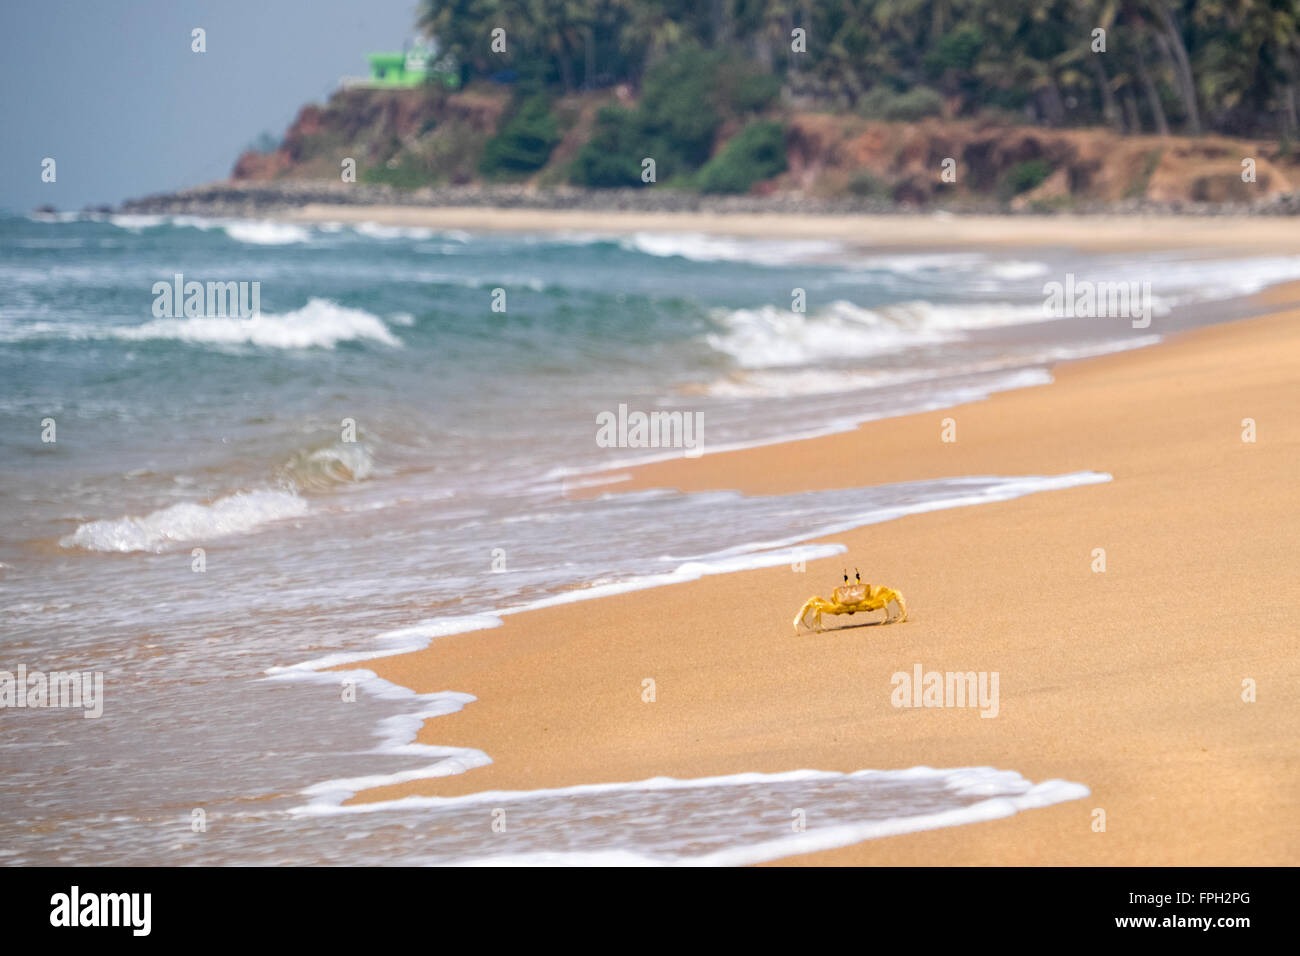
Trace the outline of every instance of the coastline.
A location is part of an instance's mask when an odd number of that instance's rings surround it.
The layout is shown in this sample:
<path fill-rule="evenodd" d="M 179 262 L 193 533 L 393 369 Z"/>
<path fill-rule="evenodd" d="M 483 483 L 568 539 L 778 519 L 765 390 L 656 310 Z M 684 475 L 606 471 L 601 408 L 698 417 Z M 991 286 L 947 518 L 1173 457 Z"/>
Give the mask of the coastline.
<path fill-rule="evenodd" d="M 1292 218 L 1280 217 L 1164 215 L 1130 216 L 1101 214 L 1092 216 L 971 215 L 927 212 L 910 214 L 822 214 L 691 211 L 647 212 L 570 209 L 506 209 L 489 207 L 347 206 L 309 204 L 273 217 L 283 221 L 307 224 L 369 222 L 387 226 L 475 231 L 608 233 L 681 232 L 752 238 L 831 240 L 886 249 L 996 247 L 1008 249 L 1047 245 L 1086 250 L 1115 252 L 1156 249 L 1212 249 L 1218 252 L 1300 252 L 1300 232 Z"/>
<path fill-rule="evenodd" d="M 1043 475 L 1092 470 L 1113 474 L 1113 482 L 899 519 L 832 536 L 849 551 L 794 572 L 787 566 L 749 571 L 510 615 L 501 627 L 437 638 L 423 651 L 366 662 L 380 677 L 423 693 L 452 689 L 479 698 L 461 711 L 424 722 L 418 742 L 483 750 L 494 763 L 462 774 L 361 791 L 350 802 L 745 772 L 995 766 L 1039 782 L 1058 777 L 1085 783 L 1094 795 L 999 821 L 884 838 L 779 863 L 1246 864 L 1298 862 L 1300 839 L 1284 825 L 1299 809 L 1300 757 L 1289 751 L 1300 709 L 1284 690 L 1300 673 L 1294 647 L 1293 541 L 1300 539 L 1294 469 L 1300 438 L 1293 412 L 1300 344 L 1300 312 L 1284 312 L 1181 334 L 1157 346 L 1060 366 L 1051 385 L 1003 393 L 957 409 L 868 422 L 852 433 L 641 466 L 629 481 L 592 492 L 654 487 L 781 493 L 960 475 Z M 844 564 L 908 594 L 910 622 L 791 637 L 790 616 L 811 593 L 828 593 Z M 1000 671 L 1003 706 L 994 721 L 969 710 L 899 710 L 890 705 L 890 675 L 920 662 L 926 669 Z M 1268 291 L 1264 301 L 1285 310 L 1300 294 L 1286 286 Z M 939 442 L 939 421 L 949 416 L 958 423 L 957 443 Z M 1258 442 L 1242 443 L 1240 421 L 1258 422 Z M 1241 701 L 1241 680 L 1258 681 L 1258 701 Z M 1107 551 L 1106 573 L 1090 570 L 1095 546 Z M 657 681 L 657 701 L 640 699 L 645 677 Z M 1091 829 L 1096 807 L 1108 813 L 1106 833 Z"/>
<path fill-rule="evenodd" d="M 130 200 L 116 208 L 100 207 L 87 213 L 253 219 L 303 224 L 372 223 L 381 226 L 490 232 L 579 232 L 618 235 L 639 232 L 683 232 L 755 238 L 832 240 L 884 249 L 1054 246 L 1099 251 L 1207 248 L 1219 253 L 1300 252 L 1300 231 L 1294 226 L 1300 211 L 1300 191 L 1246 203 L 1130 200 L 1084 204 L 1071 211 L 1040 212 L 1010 209 L 999 205 L 952 208 L 917 207 L 885 201 L 783 194 L 763 196 L 709 196 L 667 189 L 594 190 L 515 187 L 444 187 L 405 191 L 383 186 L 304 180 L 268 182 L 223 181 Z"/>

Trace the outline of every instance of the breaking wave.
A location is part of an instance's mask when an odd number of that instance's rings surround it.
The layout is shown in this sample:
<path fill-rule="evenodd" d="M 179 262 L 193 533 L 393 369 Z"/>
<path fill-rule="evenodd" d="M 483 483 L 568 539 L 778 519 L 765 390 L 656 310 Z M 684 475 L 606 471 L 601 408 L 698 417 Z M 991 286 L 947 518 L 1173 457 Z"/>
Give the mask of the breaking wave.
<path fill-rule="evenodd" d="M 140 516 L 127 516 L 117 519 L 92 521 L 81 525 L 71 534 L 59 540 L 60 546 L 102 552 L 160 552 L 174 544 L 207 541 L 245 532 L 271 522 L 301 516 L 309 510 L 306 501 L 289 491 L 260 490 L 237 493 L 206 504 L 181 503 Z"/>
<path fill-rule="evenodd" d="M 311 230 L 300 225 L 261 220 L 234 221 L 223 224 L 223 228 L 227 236 L 237 241 L 259 245 L 281 245 L 305 242 L 311 239 Z"/>
<path fill-rule="evenodd" d="M 374 469 L 374 462 L 368 449 L 361 443 L 345 443 L 339 442 L 327 446 L 302 450 L 296 453 L 282 466 L 280 473 L 282 478 L 301 490 L 322 490 L 335 486 L 363 481 L 372 476 Z"/>
<path fill-rule="evenodd" d="M 169 339 L 200 344 L 237 345 L 245 344 L 271 348 L 298 349 L 315 347 L 334 348 L 340 341 L 371 340 L 393 347 L 400 347 L 401 343 L 380 318 L 363 310 L 344 307 L 325 299 L 313 298 L 302 308 L 279 315 L 265 314 L 246 319 L 230 317 L 204 317 L 154 320 L 139 326 L 114 328 L 110 333 L 117 337 L 134 340 Z"/>
<path fill-rule="evenodd" d="M 838 253 L 844 249 L 842 243 L 826 240 L 784 240 L 744 239 L 695 233 L 657 233 L 641 232 L 621 239 L 618 244 L 625 249 L 659 257 L 679 257 L 698 262 L 726 261 L 731 262 L 751 262 L 763 265 L 779 265 L 810 260 Z"/>
<path fill-rule="evenodd" d="M 1047 315 L 1040 304 L 981 303 L 953 305 L 916 301 L 869 309 L 839 299 L 816 313 L 806 314 L 772 306 L 755 309 L 716 310 L 712 317 L 725 331 L 704 336 L 709 346 L 732 357 L 741 367 L 753 369 L 795 366 L 831 360 L 855 358 L 900 351 L 908 348 L 962 340 L 967 331 L 1054 321 L 1061 317 Z"/>
<path fill-rule="evenodd" d="M 763 368 L 802 365 L 822 361 L 892 352 L 916 345 L 940 343 L 955 337 L 942 331 L 914 324 L 910 327 L 888 317 L 885 312 L 862 308 L 841 299 L 812 315 L 770 306 L 755 309 L 719 310 L 714 312 L 714 320 L 726 331 L 705 336 L 706 342 L 714 349 L 729 355 L 744 368 Z"/>

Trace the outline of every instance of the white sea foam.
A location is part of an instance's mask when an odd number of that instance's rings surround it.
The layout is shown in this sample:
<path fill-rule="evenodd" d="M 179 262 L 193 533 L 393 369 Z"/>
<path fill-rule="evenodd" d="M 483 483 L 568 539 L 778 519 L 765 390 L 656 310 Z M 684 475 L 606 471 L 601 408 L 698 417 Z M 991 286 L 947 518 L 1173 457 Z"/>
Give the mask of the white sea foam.
<path fill-rule="evenodd" d="M 422 694 L 379 677 L 372 671 L 362 669 L 332 670 L 346 665 L 425 649 L 433 638 L 501 626 L 502 622 L 498 616 L 485 614 L 435 619 L 377 635 L 372 646 L 361 652 L 339 652 L 284 667 L 268 668 L 266 680 L 299 681 L 337 685 L 344 680 L 352 680 L 361 692 L 375 698 L 413 704 L 415 709 L 380 720 L 375 732 L 380 741 L 371 752 L 382 756 L 434 758 L 434 763 L 394 772 L 322 781 L 301 791 L 309 802 L 292 809 L 291 814 L 312 816 L 338 813 L 342 803 L 359 790 L 462 773 L 492 763 L 488 754 L 473 748 L 444 747 L 417 743 L 416 737 L 425 720 L 458 711 L 477 698 L 453 690 Z"/>
<path fill-rule="evenodd" d="M 260 490 L 237 493 L 206 504 L 181 503 L 144 515 L 94 521 L 80 525 L 74 532 L 60 540 L 62 547 L 104 552 L 161 552 L 173 544 L 208 541 L 250 531 L 265 524 L 304 515 L 308 509 L 307 502 L 293 493 L 275 490 Z"/>
<path fill-rule="evenodd" d="M 897 505 L 871 507 L 802 529 L 797 535 L 774 540 L 754 541 L 680 561 L 671 571 L 628 578 L 569 591 L 484 614 L 435 619 L 377 636 L 372 647 L 359 651 L 339 652 L 291 666 L 269 669 L 266 676 L 273 679 L 339 681 L 339 672 L 321 673 L 326 669 L 419 650 L 436 637 L 500 626 L 505 616 L 639 590 L 692 581 L 708 576 L 817 560 L 845 553 L 845 545 L 806 541 L 907 515 L 1005 500 L 1029 494 L 1111 481 L 1110 474 L 1081 472 L 1055 476 L 973 477 L 944 480 L 951 489 L 926 500 L 905 500 Z M 323 782 L 302 791 L 311 800 L 292 812 L 313 815 L 363 811 L 341 805 L 357 790 L 464 771 L 491 761 L 487 754 L 455 748 L 430 748 L 413 743 L 423 718 L 458 709 L 471 697 L 451 694 L 416 695 L 367 671 L 352 671 L 352 677 L 376 695 L 391 698 L 410 698 L 419 704 L 419 711 L 389 720 L 379 731 L 383 742 L 376 753 L 412 753 L 437 757 L 437 762 L 420 768 Z M 385 804 L 364 804 L 368 808 L 380 808 Z"/>
<path fill-rule="evenodd" d="M 503 623 L 496 614 L 480 614 L 430 619 L 411 626 L 381 633 L 375 637 L 372 645 L 363 651 L 353 652 L 341 652 L 287 666 L 268 669 L 266 673 L 269 678 L 285 680 L 310 680 L 319 678 L 319 672 L 343 665 L 422 650 L 436 637 L 498 627 Z"/>
<path fill-rule="evenodd" d="M 732 376 L 715 382 L 705 387 L 706 394 L 722 398 L 750 398 L 789 397 L 832 394 L 938 379 L 956 374 L 946 369 L 941 371 L 918 369 L 842 371 L 830 369 L 804 368 L 795 370 L 775 369 L 761 369 L 748 372 L 739 377 Z"/>
<path fill-rule="evenodd" d="M 160 215 L 132 214 L 115 214 L 110 216 L 108 221 L 115 226 L 132 231 L 138 231 L 163 225 L 167 221 L 167 217 Z"/>
<path fill-rule="evenodd" d="M 1049 266 L 1045 263 L 1037 261 L 1007 260 L 991 260 L 986 267 L 987 271 L 997 278 L 1005 280 L 1016 280 L 1032 278 L 1045 275 L 1049 272 Z"/>
<path fill-rule="evenodd" d="M 746 239 L 695 233 L 661 233 L 639 232 L 618 241 L 623 248 L 659 257 L 679 257 L 694 261 L 707 262 L 713 261 L 746 262 L 772 266 L 808 261 L 840 253 L 844 248 L 841 243 L 827 240 L 782 240 Z"/>
<path fill-rule="evenodd" d="M 264 314 L 245 319 L 232 317 L 204 317 L 154 320 L 138 326 L 116 327 L 107 331 L 116 337 L 133 340 L 168 339 L 200 344 L 231 345 L 252 345 L 271 348 L 298 349 L 315 347 L 334 348 L 337 343 L 354 340 L 368 340 L 399 348 L 401 343 L 380 318 L 364 310 L 345 307 L 324 299 L 312 298 L 302 308 L 281 314 Z"/>
<path fill-rule="evenodd" d="M 224 231 L 230 238 L 241 242 L 258 245 L 282 245 L 306 242 L 311 239 L 311 232 L 309 228 L 300 225 L 267 220 L 234 220 L 223 224 Z"/>
<path fill-rule="evenodd" d="M 863 770 L 851 773 L 799 770 L 780 773 L 746 773 L 690 779 L 660 778 L 519 791 L 487 791 L 451 797 L 419 796 L 350 806 L 311 804 L 295 815 L 321 817 L 349 816 L 348 827 L 367 825 L 357 818 L 382 812 L 424 822 L 447 835 L 425 862 L 461 865 L 639 865 L 735 866 L 841 847 L 870 839 L 992 820 L 1090 795 L 1083 784 L 1054 779 L 1035 784 L 1015 772 L 988 767 L 937 769 L 922 766 L 903 770 Z M 467 819 L 479 819 L 488 808 L 529 822 L 523 829 L 510 829 L 497 840 L 510 848 L 483 856 L 482 843 L 460 835 Z M 808 829 L 795 832 L 790 825 L 791 806 L 805 808 Z M 625 821 L 614 838 L 602 822 L 613 816 Z"/>
<path fill-rule="evenodd" d="M 726 330 L 703 337 L 712 348 L 732 357 L 742 368 L 755 369 L 786 367 L 899 352 L 908 348 L 962 340 L 971 331 L 1060 320 L 1061 316 L 1046 315 L 1041 304 L 983 303 L 945 304 L 917 301 L 865 308 L 840 299 L 813 313 L 801 313 L 768 305 L 757 309 L 715 310 L 712 318 Z M 1168 311 L 1168 306 L 1158 301 L 1152 304 L 1157 315 Z"/>
<path fill-rule="evenodd" d="M 56 210 L 44 212 L 30 212 L 25 216 L 29 221 L 48 224 L 61 224 L 81 221 L 93 218 L 77 211 L 61 211 Z"/>
<path fill-rule="evenodd" d="M 745 369 L 801 365 L 824 360 L 866 356 L 897 351 L 913 346 L 948 341 L 954 337 L 943 332 L 914 326 L 909 328 L 890 321 L 882 312 L 862 308 L 841 299 L 814 314 L 799 313 L 771 306 L 749 309 L 715 311 L 714 318 L 727 331 L 705 335 L 705 341 L 715 350 L 730 355 Z"/>
<path fill-rule="evenodd" d="M 913 274 L 929 272 L 948 272 L 955 269 L 967 270 L 982 266 L 988 261 L 986 256 L 979 253 L 965 252 L 919 252 L 913 253 L 879 254 L 854 259 L 852 264 L 860 268 L 904 274 Z"/>
<path fill-rule="evenodd" d="M 706 394 L 722 398 L 749 398 L 790 397 L 840 393 L 933 381 L 941 387 L 944 381 L 960 376 L 988 374 L 1045 363 L 1075 360 L 1150 346 L 1162 340 L 1157 334 L 1129 338 L 1120 338 L 1074 346 L 1044 346 L 1005 358 L 972 363 L 960 363 L 939 368 L 913 368 L 846 370 L 815 368 L 760 368 L 729 376 L 705 386 Z M 1034 378 L 1029 384 L 1048 384 Z"/>
<path fill-rule="evenodd" d="M 548 851 L 493 856 L 457 861 L 457 865 L 513 866 L 745 866 L 801 854 L 831 850 L 873 839 L 1006 818 L 1024 810 L 1037 809 L 1090 796 L 1091 790 L 1082 784 L 1055 779 L 1033 784 L 1014 772 L 983 768 L 966 768 L 950 771 L 919 767 L 901 771 L 860 771 L 852 775 L 811 771 L 795 771 L 800 778 L 824 781 L 872 775 L 873 783 L 917 782 L 919 773 L 941 779 L 950 774 L 969 778 L 976 774 L 987 774 L 990 797 L 968 805 L 930 813 L 897 815 L 809 829 L 772 839 L 773 826 L 768 821 L 745 819 L 743 806 L 737 808 L 729 847 L 694 856 L 676 850 L 684 841 L 670 830 L 662 836 L 663 849 L 634 850 Z M 708 788 L 749 785 L 770 786 L 788 774 L 748 774 L 727 778 L 668 782 Z M 636 794 L 643 792 L 646 782 L 607 785 Z"/>
<path fill-rule="evenodd" d="M 383 240 L 405 239 L 416 240 L 425 240 L 433 238 L 437 234 L 434 229 L 423 227 L 410 227 L 386 225 L 372 222 L 357 223 L 353 228 L 356 233 L 367 238 Z"/>

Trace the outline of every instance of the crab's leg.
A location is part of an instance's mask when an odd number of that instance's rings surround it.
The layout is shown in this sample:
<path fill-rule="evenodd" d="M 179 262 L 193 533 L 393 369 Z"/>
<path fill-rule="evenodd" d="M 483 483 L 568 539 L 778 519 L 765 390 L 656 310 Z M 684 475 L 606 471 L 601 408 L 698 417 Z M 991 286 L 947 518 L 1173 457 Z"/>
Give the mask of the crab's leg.
<path fill-rule="evenodd" d="M 893 594 L 900 611 L 900 616 L 896 619 L 900 622 L 907 621 L 907 610 L 904 598 L 901 592 L 895 590 Z"/>
<path fill-rule="evenodd" d="M 801 624 L 806 627 L 808 626 L 805 622 L 805 617 L 809 611 L 820 598 L 814 597 L 808 600 L 801 608 L 794 618 L 793 626 L 796 634 L 799 634 L 799 629 Z"/>
<path fill-rule="evenodd" d="M 823 611 L 830 610 L 837 606 L 819 596 L 814 596 L 805 603 L 794 620 L 794 628 L 797 635 L 800 625 L 820 632 L 822 628 L 821 616 Z M 811 610 L 813 625 L 808 624 L 806 618 Z"/>
<path fill-rule="evenodd" d="M 886 623 L 900 622 L 906 620 L 907 611 L 903 595 L 898 591 L 886 588 L 880 596 L 886 611 Z M 896 604 L 898 608 L 897 615 L 892 614 L 889 608 L 890 603 Z"/>

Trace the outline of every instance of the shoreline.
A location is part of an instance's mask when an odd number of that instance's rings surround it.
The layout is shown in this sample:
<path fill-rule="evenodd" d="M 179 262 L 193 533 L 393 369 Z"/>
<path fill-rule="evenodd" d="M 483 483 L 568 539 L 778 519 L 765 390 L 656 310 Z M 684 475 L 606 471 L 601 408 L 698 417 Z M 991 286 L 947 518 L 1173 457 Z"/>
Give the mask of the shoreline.
<path fill-rule="evenodd" d="M 1300 253 L 1300 231 L 1291 218 L 1236 215 L 1122 215 L 1118 214 L 1035 216 L 925 212 L 878 214 L 825 214 L 698 211 L 641 212 L 620 210 L 542 209 L 459 206 L 430 207 L 370 205 L 347 206 L 313 203 L 268 215 L 269 220 L 303 225 L 372 223 L 383 226 L 491 233 L 575 232 L 623 236 L 636 233 L 696 233 L 710 236 L 760 239 L 834 241 L 879 251 L 924 249 L 933 251 L 993 247 L 1003 251 L 1044 246 L 1099 252 L 1205 249 L 1220 255 L 1247 255 L 1263 251 Z"/>
<path fill-rule="evenodd" d="M 83 211 L 98 214 L 184 215 L 211 218 L 244 218 L 305 224 L 366 222 L 380 225 L 493 232 L 578 231 L 616 235 L 637 232 L 696 232 L 709 235 L 781 239 L 827 239 L 884 249 L 1055 246 L 1106 251 L 1206 248 L 1225 252 L 1300 251 L 1300 235 L 1295 218 L 1300 212 L 1300 191 L 1250 203 L 1216 203 L 1127 201 L 1086 205 L 1069 212 L 1018 211 L 999 206 L 946 209 L 849 198 L 823 198 L 789 194 L 765 196 L 708 196 L 671 190 L 540 190 L 516 186 L 437 187 L 405 192 L 384 186 L 293 180 L 269 183 L 217 182 Z"/>
<path fill-rule="evenodd" d="M 397 206 L 340 207 L 311 204 L 281 215 L 282 221 L 304 224 L 370 222 L 387 226 L 474 231 L 533 232 L 571 231 L 622 235 L 639 232 L 686 232 L 749 238 L 829 240 L 884 250 L 925 248 L 935 250 L 991 246 L 1008 249 L 1047 245 L 1085 250 L 1116 252 L 1157 249 L 1198 249 L 1246 253 L 1263 250 L 1300 252 L 1300 231 L 1291 220 L 1282 218 L 1162 216 L 1129 217 L 1116 215 L 1039 217 L 918 213 L 907 215 L 827 215 L 697 212 L 615 212 L 455 207 L 424 208 Z"/>
<path fill-rule="evenodd" d="M 500 627 L 435 638 L 423 651 L 366 662 L 380 677 L 422 693 L 453 689 L 479 698 L 459 712 L 424 722 L 419 743 L 483 750 L 494 763 L 465 773 L 361 791 L 346 803 L 646 779 L 814 769 L 830 771 L 992 765 L 1040 782 L 1060 777 L 1089 785 L 1094 796 L 1006 820 L 868 841 L 779 863 L 1296 863 L 1300 840 L 1283 825 L 1297 813 L 1300 758 L 1288 751 L 1299 711 L 1282 689 L 1299 677 L 1286 541 L 1300 539 L 1294 471 L 1300 431 L 1290 419 L 1300 350 L 1300 313 L 1291 311 L 1181 333 L 1156 346 L 1056 366 L 1054 384 L 1005 392 L 957 409 L 868 422 L 844 434 L 639 466 L 617 491 L 654 487 L 770 494 L 971 474 L 1040 475 L 1092 470 L 1112 473 L 1113 482 L 890 521 L 831 536 L 848 554 L 809 562 L 805 574 L 785 566 L 742 572 L 509 615 Z M 905 590 L 913 616 L 907 624 L 790 637 L 789 616 L 809 594 L 832 588 L 841 564 L 864 567 L 866 579 Z M 1000 721 L 948 710 L 900 711 L 889 705 L 889 675 L 918 663 L 934 668 L 1001 672 L 1005 697 Z M 1250 705 L 1239 700 L 1241 679 L 1251 676 L 1272 688 Z M 1280 286 L 1260 296 L 1275 308 L 1295 301 L 1295 286 Z M 1254 417 L 1266 438 L 1247 445 L 1239 435 L 1242 417 Z M 944 416 L 959 422 L 959 442 L 941 445 L 937 431 Z M 1091 571 L 1092 548 L 1104 544 L 1112 564 L 1104 574 Z M 642 703 L 639 682 L 650 675 L 662 690 L 655 704 Z M 1092 832 L 1093 809 L 1105 809 L 1115 823 L 1104 833 Z"/>

